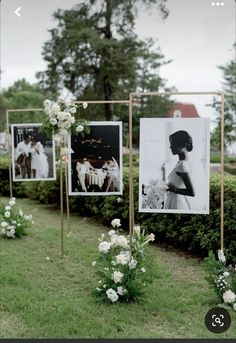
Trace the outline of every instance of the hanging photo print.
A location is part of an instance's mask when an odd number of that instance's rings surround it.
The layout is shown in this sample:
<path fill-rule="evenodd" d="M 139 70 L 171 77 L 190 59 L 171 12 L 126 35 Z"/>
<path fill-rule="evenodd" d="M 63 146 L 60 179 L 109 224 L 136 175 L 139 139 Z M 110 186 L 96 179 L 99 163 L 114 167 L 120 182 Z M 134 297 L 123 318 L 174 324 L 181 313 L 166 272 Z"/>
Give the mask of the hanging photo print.
<path fill-rule="evenodd" d="M 209 119 L 204 118 L 142 118 L 140 121 L 140 162 L 139 195 L 139 211 L 144 212 L 167 213 L 188 213 L 209 214 L 209 172 L 210 140 Z"/>
<path fill-rule="evenodd" d="M 97 122 L 90 122 L 90 133 L 82 135 L 81 133 L 71 134 L 69 137 L 69 142 L 68 146 L 69 150 L 68 171 L 69 179 L 69 195 L 121 195 L 123 190 L 122 179 L 122 122 Z"/>
<path fill-rule="evenodd" d="M 53 137 L 41 132 L 40 128 L 42 124 L 35 123 L 33 124 L 15 124 L 11 125 L 12 147 L 12 159 L 13 177 L 13 181 L 28 181 L 51 180 L 56 180 L 55 163 L 55 149 Z"/>

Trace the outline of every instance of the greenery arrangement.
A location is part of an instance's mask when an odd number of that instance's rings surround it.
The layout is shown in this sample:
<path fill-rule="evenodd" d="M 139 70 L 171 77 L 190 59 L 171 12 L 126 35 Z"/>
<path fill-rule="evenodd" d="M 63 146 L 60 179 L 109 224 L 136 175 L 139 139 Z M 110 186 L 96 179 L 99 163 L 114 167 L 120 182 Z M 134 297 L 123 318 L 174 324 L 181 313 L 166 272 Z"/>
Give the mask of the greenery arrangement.
<path fill-rule="evenodd" d="M 146 283 L 151 281 L 150 275 L 150 270 L 147 266 L 148 260 L 146 247 L 150 241 L 154 241 L 155 237 L 154 234 L 146 234 L 144 230 L 141 232 L 140 226 L 134 227 L 134 231 L 132 237 L 132 255 L 130 252 L 129 236 L 125 236 L 120 228 L 121 224 L 119 219 L 114 219 L 111 223 L 114 229 L 110 230 L 106 237 L 103 233 L 99 240 L 98 248 L 100 255 L 97 261 L 92 262 L 92 266 L 95 267 L 100 278 L 99 285 L 96 289 L 95 294 L 104 301 L 115 302 L 123 302 L 128 303 L 132 301 L 138 301 L 143 298 Z"/>
<path fill-rule="evenodd" d="M 16 200 L 15 198 L 11 198 L 6 206 L 1 204 L 0 207 L 1 230 L 1 235 L 4 237 L 10 238 L 14 238 L 18 237 L 18 238 L 27 234 L 27 229 L 34 223 L 32 219 L 32 215 L 25 215 L 21 209 L 17 209 L 17 210 L 14 208 L 16 204 Z"/>
<path fill-rule="evenodd" d="M 236 266 L 230 265 L 226 266 L 226 258 L 222 250 L 218 250 L 218 260 L 216 259 L 214 254 L 210 251 L 208 258 L 206 258 L 209 276 L 206 278 L 211 288 L 213 288 L 220 300 L 225 304 L 232 307 L 236 312 Z"/>

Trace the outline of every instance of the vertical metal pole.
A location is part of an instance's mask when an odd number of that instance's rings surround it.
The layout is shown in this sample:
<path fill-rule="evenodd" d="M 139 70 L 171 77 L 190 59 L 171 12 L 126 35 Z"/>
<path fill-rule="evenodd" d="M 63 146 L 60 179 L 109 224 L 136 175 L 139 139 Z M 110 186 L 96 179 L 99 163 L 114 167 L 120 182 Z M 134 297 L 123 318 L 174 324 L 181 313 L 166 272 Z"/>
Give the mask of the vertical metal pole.
<path fill-rule="evenodd" d="M 221 244 L 221 249 L 223 252 L 224 246 L 224 94 L 222 91 L 221 96 Z"/>
<path fill-rule="evenodd" d="M 7 134 L 8 150 L 8 159 L 9 173 L 9 177 L 10 193 L 10 198 L 14 197 L 13 196 L 13 192 L 12 177 L 12 164 L 11 157 L 10 140 L 9 123 L 9 113 L 7 109 L 6 114 L 6 128 Z"/>
<path fill-rule="evenodd" d="M 68 184 L 68 162 L 67 157 L 66 155 L 64 159 L 65 169 L 65 182 L 66 198 L 67 213 L 68 229 L 68 234 L 71 234 L 70 225 L 70 212 L 69 201 Z"/>
<path fill-rule="evenodd" d="M 61 258 L 65 257 L 64 256 L 64 223 L 63 206 L 63 163 L 61 154 L 61 150 L 60 153 L 60 201 L 61 219 Z"/>
<path fill-rule="evenodd" d="M 129 235 L 130 255 L 130 260 L 132 257 L 132 237 L 134 221 L 134 209 L 133 190 L 133 157 L 132 138 L 132 94 L 130 94 L 129 97 Z"/>

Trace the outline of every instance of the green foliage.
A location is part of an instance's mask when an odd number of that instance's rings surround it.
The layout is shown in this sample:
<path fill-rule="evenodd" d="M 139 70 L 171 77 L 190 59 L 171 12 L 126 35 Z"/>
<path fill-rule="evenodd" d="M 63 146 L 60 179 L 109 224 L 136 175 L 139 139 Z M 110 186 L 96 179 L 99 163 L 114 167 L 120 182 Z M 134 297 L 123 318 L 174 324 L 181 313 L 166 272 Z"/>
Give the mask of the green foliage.
<path fill-rule="evenodd" d="M 135 221 L 139 224 L 148 232 L 154 232 L 159 242 L 170 245 L 199 256 L 207 256 L 209 251 L 215 251 L 219 248 L 220 240 L 220 175 L 211 175 L 210 184 L 210 215 L 164 214 L 154 214 L 138 213 L 138 169 L 134 167 L 133 171 L 135 202 Z M 76 196 L 70 197 L 70 211 L 83 216 L 92 216 L 108 226 L 113 218 L 121 218 L 123 228 L 128 228 L 129 222 L 129 191 L 129 176 L 128 167 L 124 167 L 124 189 L 123 196 L 94 196 L 90 197 Z M 236 261 L 235 250 L 236 252 L 236 222 L 235 218 L 236 208 L 236 177 L 226 175 L 224 181 L 224 237 L 225 251 L 229 261 Z M 57 181 L 41 181 L 14 183 L 14 194 L 18 196 L 26 195 L 33 199 L 38 200 L 42 203 L 53 204 L 60 204 L 60 199 L 59 168 L 57 168 Z M 6 164 L 5 169 L 0 169 L 0 175 L 4 175 L 5 180 L 1 179 L 1 194 L 9 196 L 9 188 L 8 167 Z M 64 186 L 64 200 L 65 198 L 65 184 Z"/>
<path fill-rule="evenodd" d="M 219 260 L 216 260 L 215 256 L 212 251 L 211 251 L 206 259 L 206 268 L 209 275 L 205 278 L 208 282 L 210 287 L 213 288 L 219 299 L 227 304 L 232 306 L 236 306 L 236 298 L 234 294 L 234 301 L 228 301 L 224 298 L 225 292 L 232 292 L 236 295 L 236 271 L 235 266 L 230 265 L 226 266 L 226 258 L 221 250 L 218 252 L 219 256 Z"/>
<path fill-rule="evenodd" d="M 53 16 L 57 23 L 56 27 L 50 30 L 51 39 L 44 44 L 43 51 L 43 57 L 47 64 L 47 70 L 37 74 L 41 87 L 50 94 L 56 94 L 64 88 L 68 89 L 76 98 L 91 100 L 100 100 L 127 99 L 130 90 L 157 91 L 165 87 L 165 80 L 161 78 L 159 72 L 160 66 L 167 63 L 159 49 L 154 49 L 155 43 L 152 39 L 139 40 L 134 31 L 135 19 L 138 11 L 142 5 L 150 9 L 154 7 L 158 8 L 163 18 L 167 17 L 166 0 L 141 0 L 137 1 L 117 0 L 86 0 L 69 10 L 58 9 Z M 104 104 L 104 113 L 107 120 L 111 119 L 115 113 L 116 116 L 122 115 L 122 110 L 120 113 L 114 112 L 113 104 Z M 93 119 L 97 116 L 101 107 L 94 105 L 94 112 L 90 112 Z"/>
<path fill-rule="evenodd" d="M 147 245 L 149 241 L 154 240 L 154 235 L 147 235 L 144 231 L 140 232 L 140 227 L 136 227 L 132 239 L 133 243 L 132 248 L 132 259 L 129 250 L 129 236 L 127 237 L 121 229 L 116 230 L 110 230 L 107 237 L 103 234 L 99 241 L 98 249 L 100 253 L 98 260 L 93 262 L 95 268 L 100 278 L 99 284 L 96 290 L 95 294 L 104 301 L 111 302 L 123 302 L 127 303 L 135 301 L 136 302 L 142 300 L 145 294 L 146 284 L 151 282 L 151 268 L 150 257 L 147 253 Z M 114 221 L 119 221 L 119 219 L 115 219 Z"/>
<path fill-rule="evenodd" d="M 24 78 L 15 82 L 12 86 L 5 90 L 2 90 L 0 94 L 1 107 L 0 108 L 0 132 L 5 130 L 6 109 L 17 109 L 38 108 L 42 108 L 43 101 L 45 97 L 44 92 L 37 85 L 28 83 Z M 43 112 L 37 111 L 31 112 L 20 112 L 14 113 L 14 112 L 9 115 L 9 120 L 10 124 L 13 123 L 31 123 L 29 122 L 41 123 L 44 117 Z"/>

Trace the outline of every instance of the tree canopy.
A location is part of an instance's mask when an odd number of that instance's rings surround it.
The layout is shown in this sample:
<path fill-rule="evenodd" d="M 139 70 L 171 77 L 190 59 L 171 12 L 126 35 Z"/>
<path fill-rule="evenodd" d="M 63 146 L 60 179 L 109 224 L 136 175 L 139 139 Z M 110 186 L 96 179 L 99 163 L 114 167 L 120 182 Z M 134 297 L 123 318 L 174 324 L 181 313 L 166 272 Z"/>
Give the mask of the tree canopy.
<path fill-rule="evenodd" d="M 41 86 L 48 94 L 55 95 L 63 90 L 67 90 L 76 98 L 90 100 L 104 100 L 127 99 L 129 92 L 141 90 L 157 91 L 165 88 L 165 81 L 159 76 L 159 70 L 162 65 L 167 63 L 159 48 L 155 48 L 155 43 L 152 39 L 140 40 L 134 32 L 135 20 L 139 8 L 158 8 L 162 18 L 166 18 L 168 14 L 166 6 L 166 0 L 87 0 L 69 10 L 57 10 L 53 16 L 57 23 L 56 27 L 50 30 L 51 39 L 44 44 L 42 55 L 47 63 L 47 70 L 37 74 Z M 111 119 L 113 115 L 113 108 L 112 104 L 105 104 L 105 119 Z"/>

